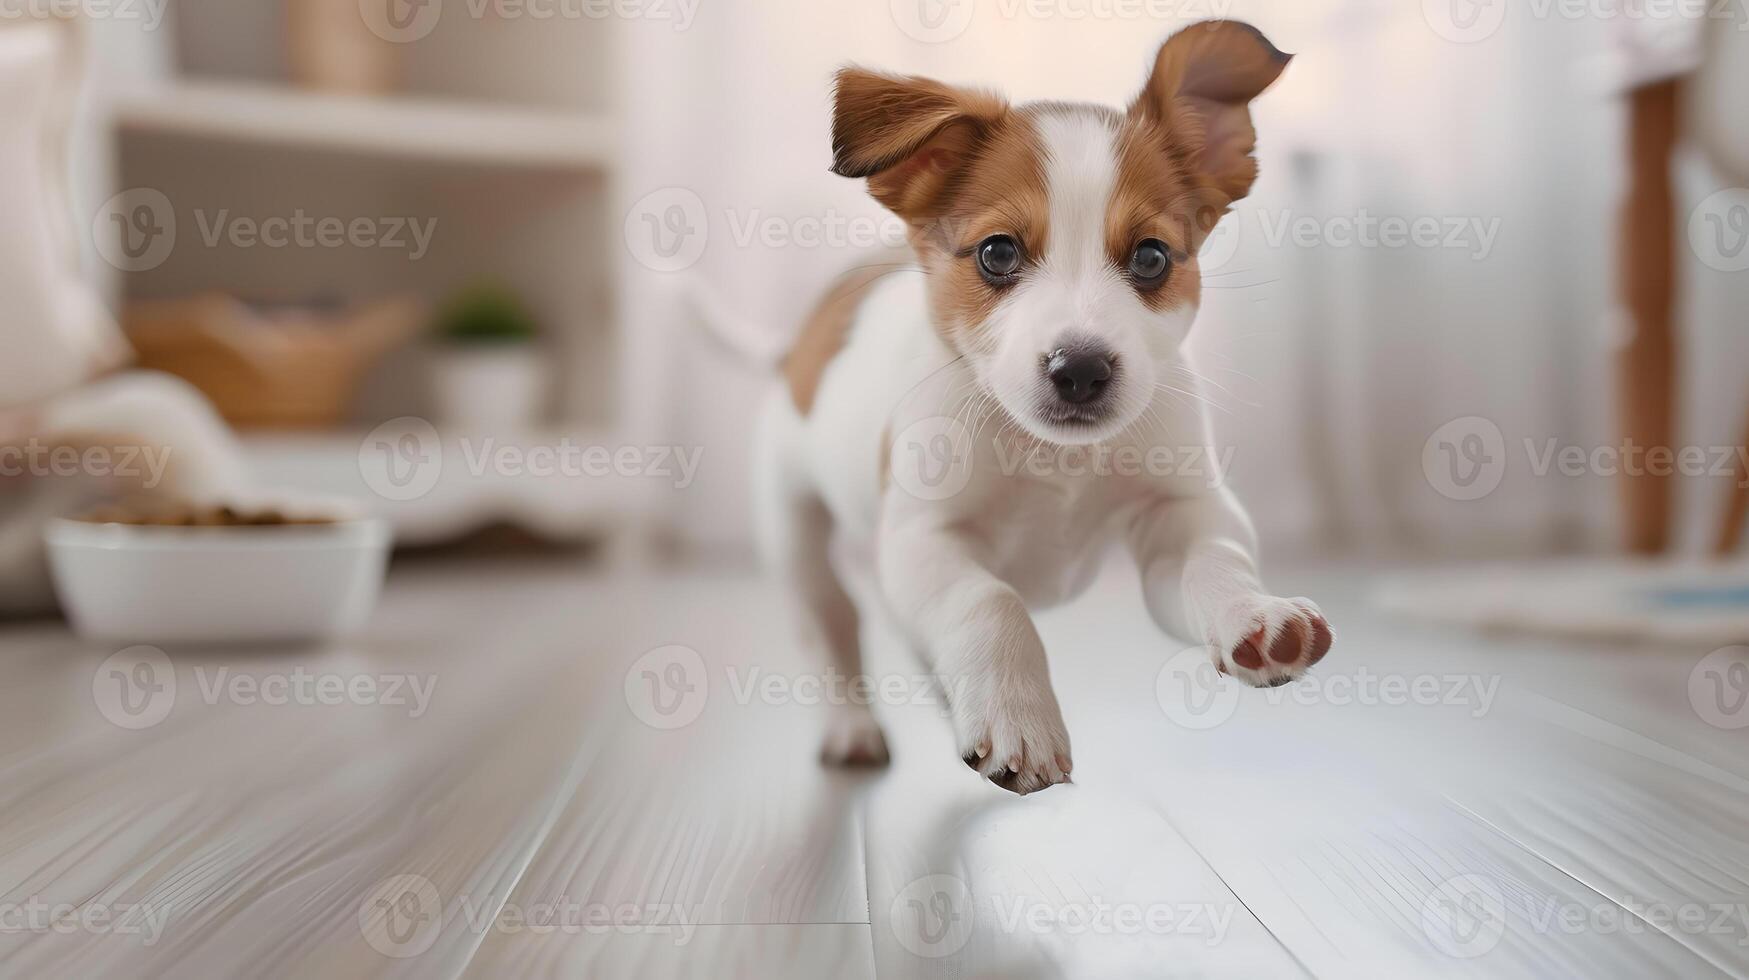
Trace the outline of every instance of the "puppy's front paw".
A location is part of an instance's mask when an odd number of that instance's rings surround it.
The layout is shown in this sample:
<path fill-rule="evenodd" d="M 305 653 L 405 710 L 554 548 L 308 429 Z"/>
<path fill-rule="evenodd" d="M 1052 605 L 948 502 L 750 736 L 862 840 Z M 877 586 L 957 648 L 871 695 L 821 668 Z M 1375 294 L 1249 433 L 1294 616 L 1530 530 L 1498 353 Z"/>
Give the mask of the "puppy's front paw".
<path fill-rule="evenodd" d="M 996 678 L 981 689 L 965 693 L 953 702 L 955 728 L 962 759 L 967 765 L 1005 790 L 1024 795 L 1068 780 L 1072 763 L 1069 737 L 1056 700 L 1047 681 L 1020 681 L 1014 678 Z"/>
<path fill-rule="evenodd" d="M 1210 641 L 1218 669 L 1256 687 L 1274 687 L 1296 680 L 1327 654 L 1334 640 L 1334 633 L 1315 603 L 1303 597 L 1287 599 L 1257 594 L 1238 600 L 1216 617 Z"/>
<path fill-rule="evenodd" d="M 834 710 L 820 754 L 822 764 L 834 767 L 884 767 L 889 761 L 888 749 L 881 729 L 872 712 L 865 707 L 858 706 Z"/>

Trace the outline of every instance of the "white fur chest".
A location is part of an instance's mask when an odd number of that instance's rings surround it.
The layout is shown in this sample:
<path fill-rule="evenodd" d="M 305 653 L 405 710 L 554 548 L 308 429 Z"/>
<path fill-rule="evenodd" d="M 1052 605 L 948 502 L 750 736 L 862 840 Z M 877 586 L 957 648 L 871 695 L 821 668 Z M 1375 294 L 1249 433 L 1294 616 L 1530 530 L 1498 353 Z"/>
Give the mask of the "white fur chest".
<path fill-rule="evenodd" d="M 1053 450 L 1033 455 L 1007 454 L 1004 446 L 984 443 L 981 454 L 1000 458 L 979 463 L 1000 467 L 999 491 L 983 495 L 962 526 L 987 548 L 986 558 L 993 572 L 1013 586 L 1033 609 L 1065 602 L 1082 592 L 1096 574 L 1108 547 L 1131 509 L 1108 476 L 1081 469 L 1092 454 L 1078 446 L 1076 454 Z"/>

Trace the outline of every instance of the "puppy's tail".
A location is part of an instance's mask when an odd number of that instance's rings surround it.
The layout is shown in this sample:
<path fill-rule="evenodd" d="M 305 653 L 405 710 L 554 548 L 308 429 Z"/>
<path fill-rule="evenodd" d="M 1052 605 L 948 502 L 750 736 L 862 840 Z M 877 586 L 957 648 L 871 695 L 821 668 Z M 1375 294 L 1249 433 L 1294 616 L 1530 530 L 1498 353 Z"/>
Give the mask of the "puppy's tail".
<path fill-rule="evenodd" d="M 691 321 L 703 328 L 701 332 L 722 349 L 752 368 L 775 372 L 786 355 L 792 339 L 733 311 L 729 302 L 716 290 L 700 278 L 693 277 L 680 287 L 683 303 Z"/>

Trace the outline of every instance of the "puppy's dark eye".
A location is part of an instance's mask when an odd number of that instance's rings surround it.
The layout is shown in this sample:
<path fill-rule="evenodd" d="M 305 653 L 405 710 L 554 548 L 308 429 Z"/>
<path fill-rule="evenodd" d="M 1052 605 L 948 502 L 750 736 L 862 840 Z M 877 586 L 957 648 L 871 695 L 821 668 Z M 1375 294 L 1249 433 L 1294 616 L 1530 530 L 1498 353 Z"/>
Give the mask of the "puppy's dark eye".
<path fill-rule="evenodd" d="M 1019 245 L 1013 238 L 1005 235 L 996 235 L 983 240 L 977 248 L 976 254 L 979 271 L 986 280 L 995 285 L 1006 284 L 1017 272 L 1022 264 L 1023 258 Z"/>
<path fill-rule="evenodd" d="M 1145 289 L 1157 288 L 1164 283 L 1171 269 L 1171 259 L 1167 247 L 1157 239 L 1146 239 L 1136 245 L 1129 260 L 1128 271 L 1139 287 Z"/>

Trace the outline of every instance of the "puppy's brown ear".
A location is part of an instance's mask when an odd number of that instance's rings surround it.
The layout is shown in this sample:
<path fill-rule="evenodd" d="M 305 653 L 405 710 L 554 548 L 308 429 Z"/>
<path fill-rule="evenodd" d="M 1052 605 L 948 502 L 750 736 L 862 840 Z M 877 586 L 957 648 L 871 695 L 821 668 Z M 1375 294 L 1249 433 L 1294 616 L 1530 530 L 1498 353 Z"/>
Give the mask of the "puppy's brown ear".
<path fill-rule="evenodd" d="M 845 177 L 868 178 L 871 195 L 908 221 L 926 218 L 938 212 L 949 176 L 971 158 L 991 127 L 1001 121 L 1009 108 L 997 95 L 950 86 L 926 78 L 893 76 L 857 68 L 844 68 L 837 73 L 833 125 L 833 172 Z"/>
<path fill-rule="evenodd" d="M 1219 202 L 1220 209 L 1247 195 L 1258 173 L 1254 157 L 1255 133 L 1247 105 L 1277 79 L 1293 56 L 1280 51 L 1255 27 L 1238 21 L 1214 20 L 1189 26 L 1170 37 L 1159 50 L 1150 79 L 1129 110 L 1132 117 L 1141 117 L 1161 127 L 1178 152 L 1186 156 L 1193 169 L 1226 200 Z"/>

